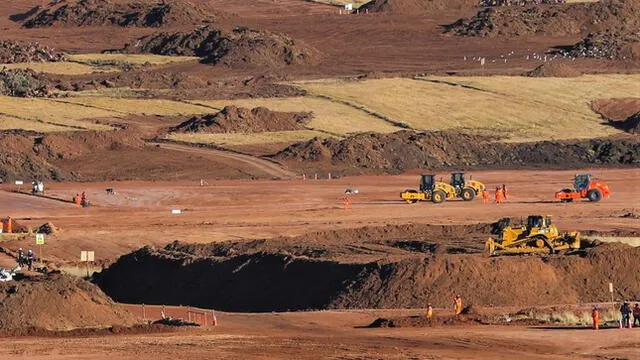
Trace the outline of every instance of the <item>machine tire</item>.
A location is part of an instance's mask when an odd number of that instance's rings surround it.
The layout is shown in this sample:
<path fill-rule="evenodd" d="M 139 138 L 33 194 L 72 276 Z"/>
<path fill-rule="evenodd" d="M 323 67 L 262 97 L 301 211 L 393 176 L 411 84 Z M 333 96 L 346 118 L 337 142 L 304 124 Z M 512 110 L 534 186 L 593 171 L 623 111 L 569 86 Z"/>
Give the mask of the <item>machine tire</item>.
<path fill-rule="evenodd" d="M 587 197 L 590 201 L 595 202 L 597 202 L 601 200 L 602 198 L 602 192 L 598 189 L 592 189 L 587 192 Z"/>
<path fill-rule="evenodd" d="M 435 203 L 441 203 L 445 201 L 446 199 L 446 195 L 444 191 L 440 190 L 437 190 L 433 192 L 432 197 L 432 202 Z"/>
<path fill-rule="evenodd" d="M 469 187 L 465 188 L 464 188 L 461 193 L 461 198 L 465 201 L 472 201 L 474 198 L 476 194 L 474 189 L 472 188 L 467 188 Z"/>
<path fill-rule="evenodd" d="M 573 199 L 571 198 L 567 198 L 569 199 L 561 199 L 561 202 L 564 203 L 568 203 L 573 201 Z"/>

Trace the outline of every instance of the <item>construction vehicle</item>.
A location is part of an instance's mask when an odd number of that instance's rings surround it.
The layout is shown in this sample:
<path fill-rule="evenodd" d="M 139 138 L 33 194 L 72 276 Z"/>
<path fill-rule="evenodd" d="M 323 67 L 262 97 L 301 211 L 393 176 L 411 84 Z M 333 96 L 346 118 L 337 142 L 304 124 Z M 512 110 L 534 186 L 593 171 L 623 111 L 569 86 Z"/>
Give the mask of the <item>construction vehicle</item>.
<path fill-rule="evenodd" d="M 485 252 L 491 256 L 497 255 L 514 254 L 556 253 L 563 250 L 580 249 L 580 232 L 573 232 L 560 234 L 556 226 L 552 224 L 551 216 L 531 215 L 527 218 L 526 225 L 518 226 L 510 226 L 510 218 L 503 218 L 495 226 L 493 233 L 498 235 L 497 239 L 490 238 L 486 241 L 485 248 Z"/>
<path fill-rule="evenodd" d="M 450 183 L 441 182 L 435 181 L 435 174 L 421 174 L 420 190 L 408 189 L 400 194 L 401 198 L 407 202 L 412 204 L 418 201 L 431 201 L 435 203 L 439 203 L 459 197 L 466 201 L 471 201 L 481 192 L 485 189 L 485 185 L 475 180 L 465 181 L 464 173 L 457 172 L 452 174 Z"/>
<path fill-rule="evenodd" d="M 575 199 L 579 199 L 586 198 L 593 202 L 599 201 L 603 198 L 610 197 L 611 193 L 607 183 L 596 179 L 593 179 L 591 174 L 576 174 L 574 180 L 574 189 L 565 188 L 560 191 L 555 193 L 555 198 L 560 200 L 562 202 L 571 202 Z"/>

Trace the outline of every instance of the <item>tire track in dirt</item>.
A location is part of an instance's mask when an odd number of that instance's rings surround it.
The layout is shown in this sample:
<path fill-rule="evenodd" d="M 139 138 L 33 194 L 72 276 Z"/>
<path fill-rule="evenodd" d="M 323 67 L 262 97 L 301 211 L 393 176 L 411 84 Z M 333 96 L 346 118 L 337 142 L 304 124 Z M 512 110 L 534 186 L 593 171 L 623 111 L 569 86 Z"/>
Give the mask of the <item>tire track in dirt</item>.
<path fill-rule="evenodd" d="M 156 142 L 151 144 L 166 150 L 178 151 L 201 155 L 203 155 L 211 158 L 229 160 L 247 165 L 260 173 L 276 178 L 291 178 L 296 176 L 296 174 L 285 169 L 280 165 L 271 161 L 244 154 L 228 151 L 208 148 L 194 147 L 194 146 L 162 142 L 163 143 Z"/>

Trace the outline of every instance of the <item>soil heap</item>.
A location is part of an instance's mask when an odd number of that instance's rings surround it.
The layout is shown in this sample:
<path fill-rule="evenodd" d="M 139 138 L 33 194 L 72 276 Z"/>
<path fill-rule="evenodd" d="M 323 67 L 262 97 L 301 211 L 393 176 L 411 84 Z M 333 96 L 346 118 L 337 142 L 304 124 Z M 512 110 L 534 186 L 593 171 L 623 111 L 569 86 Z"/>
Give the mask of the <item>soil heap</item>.
<path fill-rule="evenodd" d="M 623 284 L 616 297 L 637 298 L 640 294 L 640 282 L 636 275 L 640 269 L 640 248 L 615 243 L 600 245 L 570 254 L 541 256 L 520 256 L 489 258 L 481 255 L 481 249 L 491 230 L 490 224 L 443 226 L 445 225 L 411 225 L 376 227 L 314 233 L 294 238 L 278 238 L 271 240 L 235 241 L 207 244 L 189 244 L 173 243 L 162 249 L 144 248 L 124 256 L 96 277 L 96 283 L 108 294 L 118 301 L 151 304 L 185 304 L 229 311 L 272 311 L 357 308 L 402 308 L 423 307 L 427 301 L 438 307 L 449 306 L 453 294 L 461 292 L 466 302 L 479 306 L 522 306 L 599 301 L 609 281 Z"/>
<path fill-rule="evenodd" d="M 562 53 L 566 56 L 590 58 L 599 58 L 620 60 L 633 59 L 640 59 L 640 30 L 633 32 L 622 32 L 608 31 L 590 34 L 581 41 L 566 50 L 553 50 Z"/>
<path fill-rule="evenodd" d="M 554 4 L 562 4 L 566 3 L 566 0 L 481 0 L 478 4 L 479 7 L 509 6 L 527 6 L 531 5 Z"/>
<path fill-rule="evenodd" d="M 283 66 L 313 63 L 317 55 L 317 51 L 284 35 L 265 31 L 257 31 L 242 27 L 228 32 L 209 26 L 197 28 L 190 32 L 158 33 L 141 38 L 134 44 L 128 44 L 123 51 L 131 53 L 150 53 L 162 55 L 197 56 L 201 58 L 203 63 L 214 64 L 223 64 L 231 67 L 256 66 L 274 68 Z"/>
<path fill-rule="evenodd" d="M 433 11 L 450 10 L 456 10 L 470 8 L 475 5 L 474 0 L 373 0 L 359 7 L 360 11 L 378 12 L 402 14 L 414 14 Z"/>
<path fill-rule="evenodd" d="M 61 230 L 60 228 L 56 227 L 53 223 L 49 222 L 43 224 L 37 228 L 36 233 L 39 233 L 52 235 L 60 232 Z"/>
<path fill-rule="evenodd" d="M 146 27 L 162 27 L 172 25 L 198 24 L 213 21 L 213 15 L 201 7 L 188 1 L 182 0 L 159 0 L 154 2 L 133 0 L 126 2 L 114 0 L 61 0 L 56 2 L 52 2 L 43 8 L 38 7 L 32 16 L 26 19 L 23 26 L 27 28 L 37 28 L 55 26 L 75 27 L 108 25 Z"/>
<path fill-rule="evenodd" d="M 565 36 L 610 30 L 627 31 L 635 31 L 640 28 L 640 0 L 604 0 L 599 2 L 589 3 L 581 3 L 547 6 L 542 5 L 522 7 L 494 7 L 481 10 L 473 17 L 469 19 L 461 19 L 445 27 L 447 33 L 462 36 L 515 36 L 539 34 L 553 36 Z"/>
<path fill-rule="evenodd" d="M 0 64 L 5 64 L 31 62 L 55 62 L 64 60 L 64 55 L 49 47 L 43 46 L 36 42 L 24 42 L 5 40 L 0 40 Z"/>
<path fill-rule="evenodd" d="M 50 95 L 51 93 L 47 85 L 47 81 L 44 75 L 37 73 L 30 69 L 8 69 L 3 66 L 0 70 L 0 95 L 3 95 L 19 97 L 41 97 Z"/>
<path fill-rule="evenodd" d="M 36 330 L 63 331 L 81 328 L 101 328 L 115 326 L 129 327 L 135 325 L 137 321 L 134 316 L 124 309 L 119 307 L 96 286 L 78 278 L 53 274 L 42 278 L 27 278 L 0 284 L 0 333 L 11 334 L 24 334 Z"/>
<path fill-rule="evenodd" d="M 241 108 L 234 106 L 227 106 L 217 113 L 200 116 L 195 116 L 172 129 L 172 131 L 179 132 L 222 133 L 238 132 L 245 133 L 250 133 L 276 131 L 288 131 L 305 129 L 304 125 L 312 118 L 312 113 L 286 112 L 282 112 L 272 111 L 263 107 L 259 107 L 251 109 Z"/>
<path fill-rule="evenodd" d="M 640 98 L 615 98 L 611 99 L 600 99 L 592 102 L 591 107 L 593 111 L 601 115 L 605 119 L 615 121 L 625 120 L 636 113 L 640 112 Z"/>
<path fill-rule="evenodd" d="M 559 61 L 555 61 L 553 62 L 544 63 L 539 65 L 534 69 L 523 74 L 524 76 L 533 77 L 577 77 L 583 74 L 580 71 L 573 68 L 567 63 Z"/>
<path fill-rule="evenodd" d="M 317 138 L 292 145 L 272 156 L 291 167 L 305 172 L 330 171 L 337 174 L 350 175 L 370 173 L 385 173 L 398 174 L 412 169 L 423 168 L 431 169 L 478 168 L 529 168 L 537 166 L 571 168 L 604 165 L 608 166 L 637 164 L 640 160 L 640 143 L 632 139 L 599 139 L 568 141 L 549 141 L 511 144 L 498 142 L 485 136 L 443 131 L 439 132 L 416 132 L 404 130 L 390 134 L 366 133 L 359 134 L 340 140 L 332 138 L 321 139 Z"/>

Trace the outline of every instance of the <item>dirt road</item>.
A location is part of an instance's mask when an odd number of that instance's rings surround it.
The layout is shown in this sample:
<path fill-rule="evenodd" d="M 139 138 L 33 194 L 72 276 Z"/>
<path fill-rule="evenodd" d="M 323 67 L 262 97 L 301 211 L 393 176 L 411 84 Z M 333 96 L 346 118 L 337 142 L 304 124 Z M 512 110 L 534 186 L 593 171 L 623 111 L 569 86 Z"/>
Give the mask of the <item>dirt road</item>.
<path fill-rule="evenodd" d="M 172 143 L 157 143 L 156 145 L 164 149 L 201 155 L 212 158 L 217 161 L 228 160 L 234 165 L 239 168 L 247 166 L 251 168 L 248 172 L 253 174 L 260 173 L 276 178 L 294 178 L 296 174 L 286 170 L 276 163 L 256 157 L 233 152 L 206 148 L 202 148 L 191 146 Z"/>
<path fill-rule="evenodd" d="M 153 360 L 182 358 L 201 359 L 454 359 L 510 359 L 517 358 L 522 360 L 547 359 L 632 359 L 640 357 L 640 330 L 602 330 L 597 333 L 584 329 L 557 329 L 549 330 L 516 326 L 484 326 L 478 325 L 425 328 L 368 329 L 359 327 L 368 324 L 385 311 L 365 311 L 259 314 L 219 314 L 220 325 L 214 328 L 183 330 L 166 334 L 144 334 L 138 335 L 65 338 L 0 338 L 0 357 L 4 359 L 46 359 L 50 360 L 85 359 L 117 359 Z"/>

